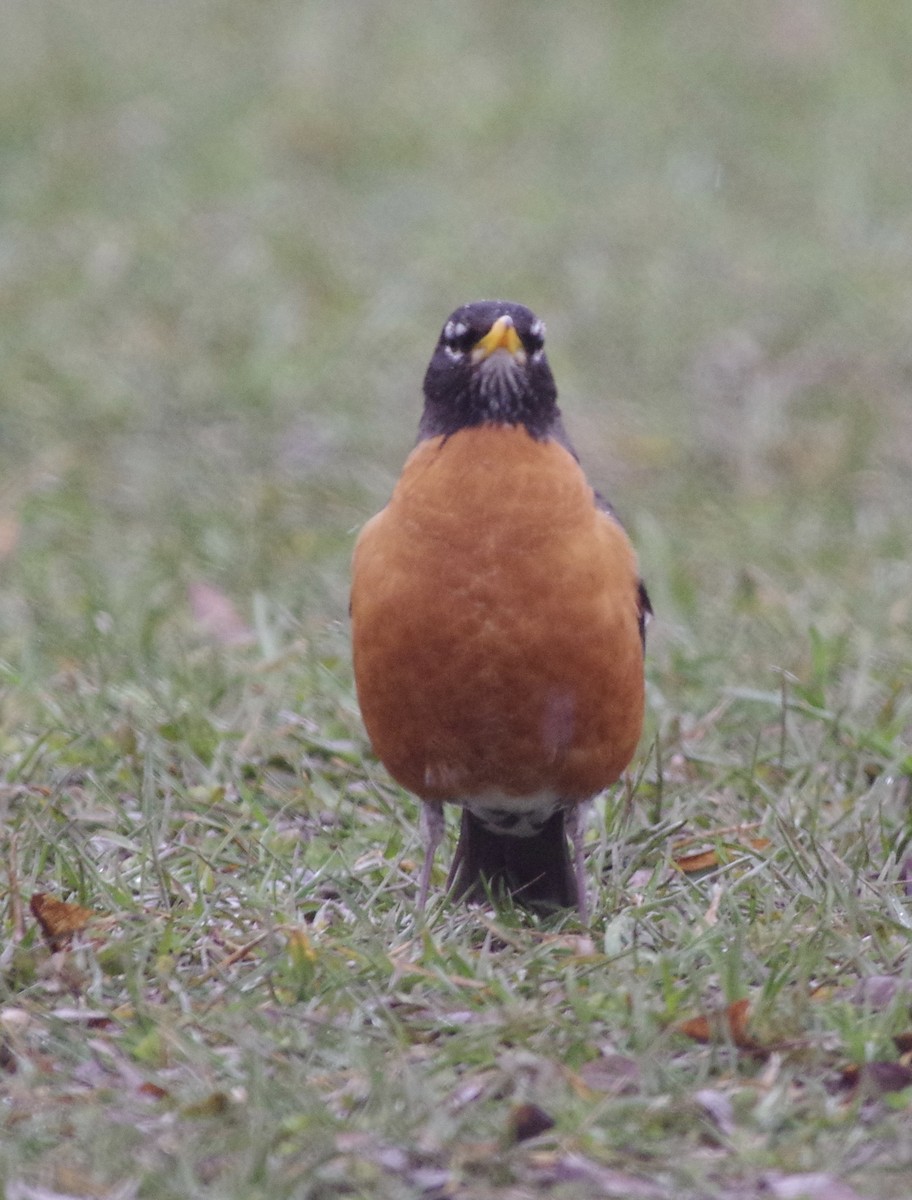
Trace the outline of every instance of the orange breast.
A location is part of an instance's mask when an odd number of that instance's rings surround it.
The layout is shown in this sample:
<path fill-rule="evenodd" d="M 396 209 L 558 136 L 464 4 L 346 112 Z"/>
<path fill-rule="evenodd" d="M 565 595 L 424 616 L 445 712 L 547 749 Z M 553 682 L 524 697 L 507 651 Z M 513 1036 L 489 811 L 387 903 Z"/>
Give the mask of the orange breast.
<path fill-rule="evenodd" d="M 619 523 L 596 508 L 592 491 L 573 456 L 555 442 L 537 442 L 522 428 L 485 426 L 422 442 L 410 456 L 388 506 L 365 526 L 354 549 L 352 602 L 353 648 L 357 691 L 365 725 L 377 755 L 401 784 L 426 800 L 459 800 L 493 791 L 514 797 L 549 791 L 566 802 L 586 799 L 616 780 L 631 759 L 641 732 L 643 712 L 643 660 L 638 626 L 637 571 L 634 553 Z"/>

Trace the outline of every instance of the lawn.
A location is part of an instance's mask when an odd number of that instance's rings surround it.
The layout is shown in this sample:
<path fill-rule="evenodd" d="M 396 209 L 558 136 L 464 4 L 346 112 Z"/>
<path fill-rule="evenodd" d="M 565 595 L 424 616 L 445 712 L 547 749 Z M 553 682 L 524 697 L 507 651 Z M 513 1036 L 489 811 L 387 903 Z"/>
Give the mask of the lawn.
<path fill-rule="evenodd" d="M 905 1200 L 912 1190 L 912 77 L 912 9 L 898 0 L 613 2 L 363 1 L 8 3 L 0 45 L 0 1170 L 8 1200 L 273 1200 L 317 1198 L 720 1200 Z M 383 504 L 416 432 L 422 375 L 442 321 L 458 303 L 496 294 L 527 303 L 545 319 L 566 421 L 592 482 L 615 502 L 635 542 L 657 615 L 649 633 L 647 729 L 628 781 L 598 802 L 589 845 L 593 922 L 449 905 L 442 895 L 451 838 L 425 923 L 413 910 L 420 848 L 416 807 L 371 757 L 354 700 L 347 627 L 348 562 L 357 527 Z"/>

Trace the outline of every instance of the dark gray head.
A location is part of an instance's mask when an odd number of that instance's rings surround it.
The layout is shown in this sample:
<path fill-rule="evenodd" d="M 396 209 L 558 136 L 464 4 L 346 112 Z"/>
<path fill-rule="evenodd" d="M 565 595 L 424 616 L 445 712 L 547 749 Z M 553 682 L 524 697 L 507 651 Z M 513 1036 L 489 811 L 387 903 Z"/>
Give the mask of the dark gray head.
<path fill-rule="evenodd" d="M 418 437 L 449 436 L 463 428 L 485 424 L 522 425 L 538 440 L 553 437 L 566 444 L 560 421 L 556 387 L 544 350 L 545 324 L 527 308 L 514 302 L 485 300 L 471 303 L 456 309 L 445 323 L 424 379 L 425 406 Z"/>

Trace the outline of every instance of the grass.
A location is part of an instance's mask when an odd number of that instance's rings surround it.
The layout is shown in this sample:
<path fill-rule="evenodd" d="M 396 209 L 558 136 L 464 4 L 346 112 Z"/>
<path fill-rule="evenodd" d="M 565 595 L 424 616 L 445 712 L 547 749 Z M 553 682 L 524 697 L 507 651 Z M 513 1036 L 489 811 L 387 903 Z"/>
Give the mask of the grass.
<path fill-rule="evenodd" d="M 910 15 L 898 2 L 768 5 L 745 14 L 713 0 L 668 5 L 406 4 L 115 4 L 11 6 L 0 46 L 0 786 L 3 940 L 0 956 L 0 1172 L 8 1197 L 379 1197 L 906 1197 L 912 1160 L 908 1080 L 900 1061 L 910 1030 L 909 900 L 912 426 L 909 414 L 910 117 L 905 57 Z M 369 756 L 353 695 L 346 626 L 347 566 L 355 528 L 382 504 L 415 433 L 419 382 L 439 323 L 458 302 L 496 293 L 527 302 L 544 316 L 567 421 L 591 477 L 627 519 L 658 614 L 649 645 L 649 724 L 630 784 L 600 802 L 590 836 L 593 924 L 433 903 L 426 925 L 415 921 L 416 809 Z M 67 947 L 49 947 L 28 907 L 42 892 L 98 913 Z M 714 1015 L 748 1000 L 747 1036 Z M 711 1016 L 716 1038 L 698 1043 L 680 1025 Z M 705 848 L 710 866 L 685 873 L 675 860 Z M 531 1104 L 554 1123 L 529 1139 Z"/>

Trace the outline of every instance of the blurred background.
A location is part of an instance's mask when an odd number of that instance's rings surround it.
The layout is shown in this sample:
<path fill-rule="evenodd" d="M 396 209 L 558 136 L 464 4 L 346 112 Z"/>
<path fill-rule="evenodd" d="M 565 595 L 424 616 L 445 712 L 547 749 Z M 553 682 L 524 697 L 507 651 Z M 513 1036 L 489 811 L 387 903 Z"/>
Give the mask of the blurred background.
<path fill-rule="evenodd" d="M 90 664 L 102 640 L 126 671 L 153 669 L 199 631 L 201 594 L 247 623 L 266 610 L 273 629 L 307 637 L 345 631 L 348 561 L 356 528 L 384 502 L 416 433 L 421 379 L 441 323 L 458 303 L 494 295 L 524 302 L 545 319 L 565 417 L 591 480 L 613 500 L 636 540 L 658 614 L 652 649 L 653 691 L 685 704 L 689 687 L 771 683 L 775 667 L 809 678 L 822 645 L 845 646 L 886 671 L 908 651 L 912 480 L 912 10 L 903 0 L 772 0 L 757 6 L 714 0 L 375 2 L 92 0 L 76 5 L 17 0 L 4 6 L 0 42 L 0 655 L 20 681 Z"/>

